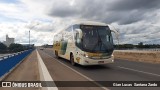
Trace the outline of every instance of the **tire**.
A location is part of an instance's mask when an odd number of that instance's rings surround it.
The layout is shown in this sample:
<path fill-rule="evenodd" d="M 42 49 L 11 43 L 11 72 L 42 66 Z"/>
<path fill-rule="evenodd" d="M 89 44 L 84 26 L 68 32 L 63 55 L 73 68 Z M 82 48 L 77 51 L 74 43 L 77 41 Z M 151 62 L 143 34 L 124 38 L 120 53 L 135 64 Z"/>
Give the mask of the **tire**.
<path fill-rule="evenodd" d="M 59 58 L 58 53 L 59 52 L 55 51 L 55 55 L 58 60 Z"/>
<path fill-rule="evenodd" d="M 75 66 L 74 57 L 72 53 L 70 56 L 71 65 Z"/>

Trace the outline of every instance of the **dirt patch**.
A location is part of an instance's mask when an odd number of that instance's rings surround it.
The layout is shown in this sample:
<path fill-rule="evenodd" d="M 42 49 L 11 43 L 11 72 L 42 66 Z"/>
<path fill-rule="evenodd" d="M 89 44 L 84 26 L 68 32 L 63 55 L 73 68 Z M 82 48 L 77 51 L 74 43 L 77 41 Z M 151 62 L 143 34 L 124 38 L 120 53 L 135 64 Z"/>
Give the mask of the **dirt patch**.
<path fill-rule="evenodd" d="M 113 52 L 115 59 L 122 59 L 134 61 L 146 62 L 153 63 L 160 63 L 160 52 L 158 51 L 127 51 L 129 50 L 123 51 L 124 50 L 120 51 L 122 50 L 116 50 L 115 52 L 114 50 L 114 54 Z"/>

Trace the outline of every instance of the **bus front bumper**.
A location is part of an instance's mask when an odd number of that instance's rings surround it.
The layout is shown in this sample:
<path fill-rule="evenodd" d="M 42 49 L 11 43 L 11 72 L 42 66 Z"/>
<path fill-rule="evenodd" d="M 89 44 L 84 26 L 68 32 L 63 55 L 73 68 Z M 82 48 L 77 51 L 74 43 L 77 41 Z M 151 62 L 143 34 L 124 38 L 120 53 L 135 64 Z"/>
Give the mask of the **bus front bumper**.
<path fill-rule="evenodd" d="M 111 58 L 105 59 L 93 59 L 85 57 L 83 57 L 83 62 L 80 63 L 83 65 L 100 65 L 109 63 L 113 63 L 114 61 L 114 56 L 109 57 Z"/>

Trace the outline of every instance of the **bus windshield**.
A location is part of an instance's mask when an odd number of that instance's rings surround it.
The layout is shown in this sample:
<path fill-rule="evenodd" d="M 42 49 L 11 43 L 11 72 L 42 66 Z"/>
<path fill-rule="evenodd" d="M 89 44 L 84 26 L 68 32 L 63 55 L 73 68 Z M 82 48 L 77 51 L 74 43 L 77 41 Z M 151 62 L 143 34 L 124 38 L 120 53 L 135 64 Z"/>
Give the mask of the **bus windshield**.
<path fill-rule="evenodd" d="M 85 25 L 81 25 L 82 33 L 83 34 L 82 41 L 82 46 L 85 51 L 92 52 L 112 52 L 113 50 L 113 41 L 112 37 L 111 32 L 108 26 L 97 26 Z"/>

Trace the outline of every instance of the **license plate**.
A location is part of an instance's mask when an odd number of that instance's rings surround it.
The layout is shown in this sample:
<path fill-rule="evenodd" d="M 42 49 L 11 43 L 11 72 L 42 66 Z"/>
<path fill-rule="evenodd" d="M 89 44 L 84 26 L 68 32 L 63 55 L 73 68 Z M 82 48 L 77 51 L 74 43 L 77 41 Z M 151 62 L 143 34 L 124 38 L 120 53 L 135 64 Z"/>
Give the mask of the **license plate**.
<path fill-rule="evenodd" d="M 104 63 L 104 61 L 98 61 L 99 65 L 100 64 Z"/>

